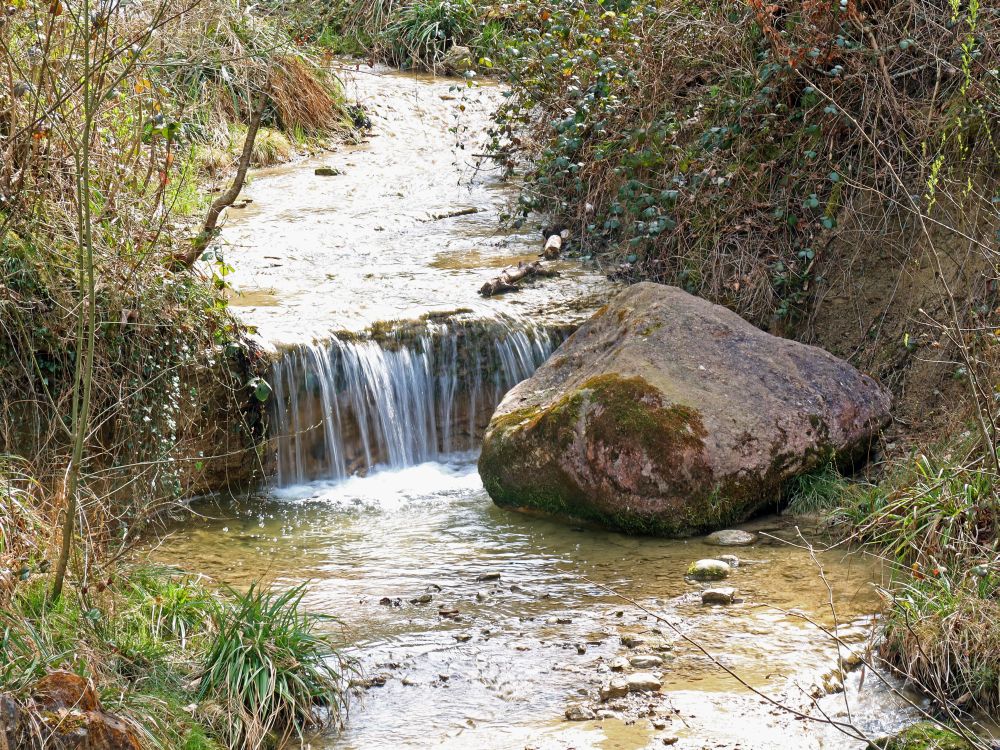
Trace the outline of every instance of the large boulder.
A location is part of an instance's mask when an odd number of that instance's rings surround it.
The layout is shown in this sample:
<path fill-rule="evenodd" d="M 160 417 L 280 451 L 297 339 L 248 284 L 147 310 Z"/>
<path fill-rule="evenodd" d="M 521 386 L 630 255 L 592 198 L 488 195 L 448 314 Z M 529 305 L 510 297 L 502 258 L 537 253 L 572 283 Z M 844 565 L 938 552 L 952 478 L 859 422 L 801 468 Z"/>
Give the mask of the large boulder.
<path fill-rule="evenodd" d="M 776 505 L 785 481 L 835 458 L 846 460 L 863 456 L 889 415 L 890 397 L 875 381 L 823 350 L 766 334 L 727 309 L 668 286 L 643 282 L 629 287 L 575 332 L 534 375 L 511 390 L 495 412 L 485 435 L 479 468 L 485 487 L 497 505 L 540 511 L 562 517 L 593 521 L 628 532 L 681 536 L 718 529 L 743 520 L 766 505 Z"/>

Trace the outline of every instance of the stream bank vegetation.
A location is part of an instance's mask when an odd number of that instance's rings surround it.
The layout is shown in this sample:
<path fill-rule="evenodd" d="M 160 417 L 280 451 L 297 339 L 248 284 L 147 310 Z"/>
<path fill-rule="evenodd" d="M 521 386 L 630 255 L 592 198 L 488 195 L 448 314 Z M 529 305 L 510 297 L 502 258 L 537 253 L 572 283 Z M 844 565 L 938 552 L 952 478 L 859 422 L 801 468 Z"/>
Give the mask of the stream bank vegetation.
<path fill-rule="evenodd" d="M 340 718 L 343 686 L 331 628 L 305 612 L 300 591 L 285 599 L 261 590 L 226 592 L 174 572 L 136 568 L 131 552 L 145 530 L 191 495 L 243 486 L 262 474 L 266 359 L 226 307 L 226 261 L 213 245 L 217 227 L 201 221 L 212 203 L 208 178 L 230 174 L 247 151 L 255 163 L 273 163 L 315 142 L 348 136 L 353 119 L 336 80 L 293 39 L 278 17 L 258 15 L 236 0 L 119 3 L 16 0 L 0 9 L 0 363 L 0 634 L 0 695 L 19 701 L 37 727 L 42 713 L 31 714 L 33 685 L 50 669 L 70 669 L 94 683 L 106 708 L 125 718 L 145 747 L 264 747 Z M 230 638 L 270 637 L 269 649 L 232 649 Z M 280 603 L 284 617 L 272 620 L 268 608 Z M 229 685 L 213 677 L 227 663 Z"/>

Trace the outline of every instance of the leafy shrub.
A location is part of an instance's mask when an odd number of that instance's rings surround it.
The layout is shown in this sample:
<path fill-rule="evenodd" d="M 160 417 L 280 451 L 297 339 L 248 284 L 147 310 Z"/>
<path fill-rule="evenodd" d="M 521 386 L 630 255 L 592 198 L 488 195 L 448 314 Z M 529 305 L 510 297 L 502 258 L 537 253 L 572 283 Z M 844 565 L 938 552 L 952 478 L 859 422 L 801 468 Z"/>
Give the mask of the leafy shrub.
<path fill-rule="evenodd" d="M 218 608 L 215 614 L 217 631 L 206 653 L 199 691 L 199 700 L 211 699 L 219 702 L 225 711 L 225 719 L 219 730 L 230 747 L 260 748 L 275 738 L 282 742 L 294 735 L 301 739 L 307 728 L 337 722 L 346 707 L 344 688 L 345 661 L 337 654 L 332 637 L 318 630 L 319 623 L 326 618 L 306 613 L 302 607 L 304 584 L 279 594 L 271 593 L 253 584 L 246 593 L 232 592 L 232 601 Z"/>

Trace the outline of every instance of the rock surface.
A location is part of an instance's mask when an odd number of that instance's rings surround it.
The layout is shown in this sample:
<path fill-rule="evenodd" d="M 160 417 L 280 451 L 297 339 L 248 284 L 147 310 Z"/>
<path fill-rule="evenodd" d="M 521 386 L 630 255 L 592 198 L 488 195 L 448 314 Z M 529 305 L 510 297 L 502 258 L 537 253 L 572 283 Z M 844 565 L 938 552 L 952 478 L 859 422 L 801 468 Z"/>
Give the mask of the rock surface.
<path fill-rule="evenodd" d="M 469 47 L 458 45 L 454 45 L 447 51 L 442 59 L 442 66 L 446 73 L 453 75 L 459 75 L 475 69 L 475 60 Z"/>
<path fill-rule="evenodd" d="M 732 587 L 720 587 L 718 588 L 708 589 L 702 592 L 702 603 L 705 605 L 729 605 L 734 603 L 738 591 Z"/>
<path fill-rule="evenodd" d="M 756 542 L 758 536 L 753 533 L 740 530 L 720 530 L 708 535 L 705 540 L 708 544 L 716 546 L 749 546 Z"/>
<path fill-rule="evenodd" d="M 711 559 L 703 559 L 695 562 L 690 565 L 687 570 L 686 575 L 693 579 L 701 581 L 720 580 L 727 578 L 730 574 L 732 567 L 726 562 L 721 560 Z"/>
<path fill-rule="evenodd" d="M 88 681 L 71 672 L 55 671 L 42 678 L 33 686 L 31 699 L 23 704 L 7 696 L 0 696 L 0 747 L 57 750 L 139 750 L 143 747 L 136 729 L 124 719 L 102 710 L 96 692 Z"/>
<path fill-rule="evenodd" d="M 511 390 L 495 412 L 486 433 L 479 465 L 485 487 L 497 505 L 540 511 L 560 517 L 594 521 L 626 532 L 681 536 L 727 527 L 777 500 L 785 481 L 835 458 L 845 462 L 866 453 L 889 413 L 890 395 L 875 382 L 828 352 L 762 332 L 730 311 L 672 287 L 643 282 L 628 288 L 586 322 L 535 374 Z"/>

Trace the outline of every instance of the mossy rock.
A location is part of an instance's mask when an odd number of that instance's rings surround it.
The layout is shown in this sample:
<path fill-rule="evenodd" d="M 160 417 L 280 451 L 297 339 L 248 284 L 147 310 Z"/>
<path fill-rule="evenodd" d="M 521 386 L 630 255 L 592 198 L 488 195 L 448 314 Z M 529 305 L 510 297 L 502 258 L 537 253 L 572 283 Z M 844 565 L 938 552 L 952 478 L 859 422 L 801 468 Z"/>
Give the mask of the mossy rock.
<path fill-rule="evenodd" d="M 956 733 L 926 721 L 918 723 L 895 735 L 876 740 L 868 745 L 870 750 L 973 750 L 973 746 Z"/>
<path fill-rule="evenodd" d="M 769 503 L 777 504 L 784 482 L 833 458 L 864 454 L 888 415 L 889 397 L 874 381 L 828 353 L 760 331 L 731 312 L 674 288 L 645 282 L 629 288 L 582 325 L 532 377 L 515 387 L 498 407 L 485 436 L 479 467 L 485 487 L 497 505 L 543 512 L 567 519 L 591 521 L 630 533 L 684 536 L 737 524 Z"/>

